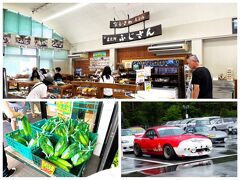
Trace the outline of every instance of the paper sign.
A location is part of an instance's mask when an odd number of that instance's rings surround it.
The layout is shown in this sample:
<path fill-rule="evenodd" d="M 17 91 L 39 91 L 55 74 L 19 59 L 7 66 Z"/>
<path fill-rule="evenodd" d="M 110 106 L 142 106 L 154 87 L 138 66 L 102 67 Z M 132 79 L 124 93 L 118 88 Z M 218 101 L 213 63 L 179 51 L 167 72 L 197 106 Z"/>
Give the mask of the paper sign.
<path fill-rule="evenodd" d="M 55 171 L 56 167 L 47 161 L 43 160 L 41 162 L 41 170 L 45 172 L 50 175 L 54 175 L 53 174 Z"/>
<path fill-rule="evenodd" d="M 143 83 L 145 78 L 145 70 L 143 69 L 139 69 L 141 70 L 136 70 L 136 83 Z"/>
<path fill-rule="evenodd" d="M 146 91 L 150 91 L 151 89 L 151 82 L 149 81 L 145 81 L 144 83 L 145 89 Z"/>
<path fill-rule="evenodd" d="M 58 116 L 64 119 L 69 118 L 71 117 L 72 107 L 72 103 L 71 101 L 67 102 L 58 101 L 57 103 L 56 101 L 56 105 Z"/>
<path fill-rule="evenodd" d="M 145 76 L 151 76 L 151 71 L 152 67 L 144 67 L 145 72 Z"/>

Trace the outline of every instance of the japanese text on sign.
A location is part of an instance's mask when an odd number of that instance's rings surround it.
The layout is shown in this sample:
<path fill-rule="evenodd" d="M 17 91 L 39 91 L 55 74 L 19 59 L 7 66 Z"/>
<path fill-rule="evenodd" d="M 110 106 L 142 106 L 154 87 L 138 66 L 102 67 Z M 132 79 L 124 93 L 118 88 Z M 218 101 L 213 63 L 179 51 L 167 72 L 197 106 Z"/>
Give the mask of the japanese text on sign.
<path fill-rule="evenodd" d="M 50 175 L 54 175 L 53 174 L 55 171 L 56 167 L 50 163 L 44 160 L 42 160 L 41 163 L 41 170 L 42 170 L 48 174 Z"/>

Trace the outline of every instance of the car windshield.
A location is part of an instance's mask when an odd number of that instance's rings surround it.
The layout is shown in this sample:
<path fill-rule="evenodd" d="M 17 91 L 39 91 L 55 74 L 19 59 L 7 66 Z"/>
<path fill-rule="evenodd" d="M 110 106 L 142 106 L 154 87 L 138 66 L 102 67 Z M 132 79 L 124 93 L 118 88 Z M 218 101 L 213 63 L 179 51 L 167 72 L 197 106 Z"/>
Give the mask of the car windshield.
<path fill-rule="evenodd" d="M 180 128 L 169 128 L 167 129 L 158 129 L 158 134 L 159 132 L 160 137 L 172 136 L 185 134 L 185 131 Z"/>
<path fill-rule="evenodd" d="M 195 128 L 196 132 L 204 132 L 209 131 L 209 127 L 205 126 L 198 126 L 196 127 Z"/>
<path fill-rule="evenodd" d="M 145 130 L 144 129 L 139 127 L 140 128 L 129 128 L 132 132 L 132 134 L 143 133 L 145 133 Z"/>
<path fill-rule="evenodd" d="M 187 118 L 186 120 L 182 120 L 180 123 L 180 124 L 184 124 L 188 122 L 189 120 Z"/>
<path fill-rule="evenodd" d="M 214 124 L 215 122 L 219 120 L 219 118 L 215 118 L 217 119 L 212 119 L 210 120 L 210 124 Z"/>
<path fill-rule="evenodd" d="M 132 131 L 130 130 L 122 130 L 121 133 L 122 136 L 133 136 Z"/>

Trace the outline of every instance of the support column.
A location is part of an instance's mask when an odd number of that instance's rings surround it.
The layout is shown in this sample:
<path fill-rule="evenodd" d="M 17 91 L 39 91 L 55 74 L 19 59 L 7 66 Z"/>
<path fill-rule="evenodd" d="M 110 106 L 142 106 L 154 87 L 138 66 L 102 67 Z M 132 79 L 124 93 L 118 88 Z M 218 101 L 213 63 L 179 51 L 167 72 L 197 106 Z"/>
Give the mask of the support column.
<path fill-rule="evenodd" d="M 192 47 L 192 54 L 198 55 L 197 56 L 200 62 L 200 64 L 204 65 L 203 54 L 203 40 L 201 39 L 195 39 L 193 40 L 192 41 L 192 45 L 191 43 Z"/>
<path fill-rule="evenodd" d="M 115 48 L 111 48 L 110 50 L 109 57 L 110 62 L 110 66 L 112 70 L 112 71 L 116 70 L 117 60 L 117 52 Z"/>

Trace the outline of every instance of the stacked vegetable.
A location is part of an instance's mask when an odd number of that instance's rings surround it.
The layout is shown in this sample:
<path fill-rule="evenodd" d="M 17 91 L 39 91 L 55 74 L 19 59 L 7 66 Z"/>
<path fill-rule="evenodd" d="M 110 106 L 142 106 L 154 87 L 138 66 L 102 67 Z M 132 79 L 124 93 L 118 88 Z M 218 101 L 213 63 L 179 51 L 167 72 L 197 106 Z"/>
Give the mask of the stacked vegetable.
<path fill-rule="evenodd" d="M 35 146 L 40 147 L 41 151 L 45 154 L 45 159 L 68 172 L 75 166 L 80 165 L 86 161 L 90 158 L 94 148 L 94 144 L 90 136 L 89 128 L 89 124 L 83 121 L 80 122 L 72 119 L 65 121 L 57 117 L 52 118 L 47 121 L 41 126 L 42 132 L 40 133 L 36 133 L 33 137 L 31 126 L 28 125 L 29 122 L 25 116 L 23 119 L 25 125 L 23 126 L 25 137 L 30 136 L 32 137 L 30 141 L 25 140 L 20 136 L 15 137 L 14 139 L 19 142 L 26 146 L 33 147 Z"/>

